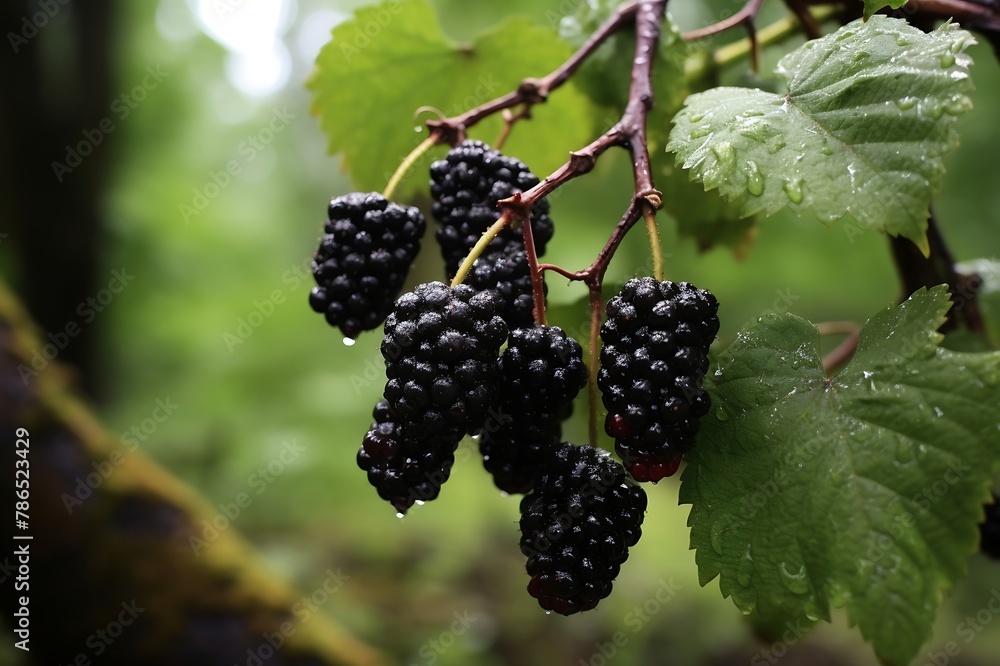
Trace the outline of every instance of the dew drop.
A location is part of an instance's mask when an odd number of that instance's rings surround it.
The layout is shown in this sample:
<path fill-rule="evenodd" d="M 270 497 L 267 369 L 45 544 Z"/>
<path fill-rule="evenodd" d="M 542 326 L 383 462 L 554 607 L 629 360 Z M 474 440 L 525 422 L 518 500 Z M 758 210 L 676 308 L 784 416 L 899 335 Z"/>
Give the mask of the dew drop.
<path fill-rule="evenodd" d="M 716 411 L 716 416 L 719 421 L 724 421 L 728 420 L 729 416 L 725 409 L 721 406 L 719 406 Z"/>
<path fill-rule="evenodd" d="M 757 196 L 761 196 L 764 190 L 764 176 L 760 171 L 756 162 L 752 160 L 748 160 L 746 169 L 747 177 L 747 188 L 751 195 Z"/>
<path fill-rule="evenodd" d="M 404 517 L 404 513 L 402 512 L 398 512 L 395 514 L 398 519 L 403 519 Z"/>
<path fill-rule="evenodd" d="M 783 148 L 785 147 L 786 143 L 784 139 L 780 136 L 777 136 L 769 142 L 766 147 L 768 154 L 774 155 Z"/>
<path fill-rule="evenodd" d="M 802 179 L 786 179 L 783 185 L 783 189 L 791 203 L 800 204 L 803 200 Z"/>
<path fill-rule="evenodd" d="M 943 107 L 944 111 L 950 115 L 956 116 L 968 112 L 972 107 L 971 101 L 968 97 L 961 95 L 956 95 L 948 102 Z"/>
<path fill-rule="evenodd" d="M 911 42 L 904 36 L 900 35 L 896 37 L 896 42 L 898 46 L 903 47 L 910 45 Z"/>
<path fill-rule="evenodd" d="M 914 97 L 908 97 L 904 97 L 895 101 L 896 106 L 901 110 L 908 110 L 912 108 L 917 104 L 918 100 Z"/>
<path fill-rule="evenodd" d="M 929 452 L 929 448 L 924 444 L 918 444 L 916 451 L 916 456 L 917 460 L 921 461 L 925 460 Z"/>
<path fill-rule="evenodd" d="M 825 138 L 819 152 L 824 155 L 833 155 L 833 149 L 829 146 L 828 142 Z"/>
<path fill-rule="evenodd" d="M 690 133 L 690 137 L 693 139 L 705 137 L 711 133 L 710 127 L 706 125 L 693 128 Z"/>
<path fill-rule="evenodd" d="M 722 168 L 730 170 L 734 168 L 736 163 L 735 154 L 731 144 L 728 142 L 723 141 L 712 147 L 712 151 L 716 157 Z"/>
<path fill-rule="evenodd" d="M 789 590 L 796 594 L 805 594 L 809 589 L 805 568 L 801 565 L 795 573 L 790 572 L 786 563 L 782 562 L 779 566 L 779 573 L 782 581 Z"/>
<path fill-rule="evenodd" d="M 422 500 L 415 500 L 415 504 L 418 506 L 422 506 L 426 503 Z"/>
<path fill-rule="evenodd" d="M 356 344 L 356 340 L 352 338 L 348 337 L 344 337 L 343 340 L 343 344 L 348 347 L 352 347 Z"/>
<path fill-rule="evenodd" d="M 864 51 L 860 51 L 855 54 L 853 58 L 855 62 L 859 62 L 867 59 L 871 56 L 868 52 Z"/>
<path fill-rule="evenodd" d="M 832 606 L 836 608 L 842 608 L 846 605 L 848 596 L 844 589 L 839 585 L 833 585 L 830 589 L 829 595 Z"/>
<path fill-rule="evenodd" d="M 749 587 L 752 577 L 754 568 L 750 545 L 748 545 L 744 554 L 738 563 L 736 572 L 737 582 L 744 587 Z"/>
<path fill-rule="evenodd" d="M 906 464 L 912 461 L 913 458 L 912 449 L 905 441 L 898 441 L 895 447 L 895 460 L 902 464 Z"/>
<path fill-rule="evenodd" d="M 696 112 L 689 115 L 690 122 L 695 123 L 699 122 L 705 118 L 705 114 L 700 112 Z"/>
<path fill-rule="evenodd" d="M 947 69 L 954 65 L 955 61 L 955 57 L 951 52 L 941 53 L 940 60 L 941 67 Z"/>

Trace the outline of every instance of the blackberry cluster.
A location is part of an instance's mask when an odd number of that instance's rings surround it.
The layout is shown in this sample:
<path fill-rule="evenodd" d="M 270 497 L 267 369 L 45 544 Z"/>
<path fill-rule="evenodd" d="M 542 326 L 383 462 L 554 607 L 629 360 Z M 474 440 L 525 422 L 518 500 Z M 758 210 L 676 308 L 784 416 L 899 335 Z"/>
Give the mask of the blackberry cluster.
<path fill-rule="evenodd" d="M 332 199 L 329 204 L 325 233 L 314 256 L 312 271 L 318 285 L 310 293 L 309 302 L 314 311 L 324 314 L 330 325 L 339 327 L 346 337 L 353 338 L 363 331 L 375 329 L 387 316 L 420 247 L 420 240 L 426 228 L 425 218 L 417 208 L 399 205 L 389 201 L 377 193 L 351 193 Z"/>
<path fill-rule="evenodd" d="M 454 451 L 463 435 L 483 427 L 487 407 L 494 403 L 500 375 L 499 348 L 507 338 L 508 328 L 497 314 L 496 294 L 476 291 L 464 285 L 451 288 L 439 282 L 423 284 L 400 297 L 385 322 L 385 334 L 380 348 L 386 365 L 385 403 L 374 410 L 375 421 L 358 455 L 358 465 L 369 473 L 369 481 L 403 513 L 417 499 L 432 499 L 448 475 Z M 431 484 L 418 492 L 422 484 Z"/>
<path fill-rule="evenodd" d="M 503 389 L 495 421 L 481 435 L 479 446 L 486 470 L 491 474 L 497 487 L 508 493 L 526 493 L 532 489 L 537 477 L 553 457 L 561 439 L 561 423 L 572 413 L 572 401 L 587 382 L 587 370 L 583 361 L 581 345 L 558 327 L 536 326 L 511 331 L 509 344 L 500 359 Z"/>
<path fill-rule="evenodd" d="M 436 234 L 446 266 L 446 274 L 450 278 L 456 273 L 461 263 L 483 234 L 501 215 L 497 202 L 534 186 L 539 182 L 525 164 L 515 158 L 503 155 L 480 141 L 467 140 L 450 151 L 444 159 L 431 164 L 432 215 L 441 224 Z M 526 252 L 523 247 L 523 233 L 520 227 L 508 226 L 491 243 L 477 261 L 465 282 L 481 290 L 493 290 L 500 294 L 504 305 L 501 314 L 511 329 L 532 326 L 532 288 Z M 535 203 L 532 212 L 532 229 L 536 252 L 541 257 L 554 232 L 548 200 L 542 198 Z"/>
<path fill-rule="evenodd" d="M 610 300 L 606 309 L 608 318 L 601 329 L 602 348 L 598 381 L 608 413 L 605 425 L 606 432 L 616 439 L 616 449 L 630 475 L 637 481 L 657 481 L 676 472 L 683 453 L 692 448 L 699 425 L 699 418 L 707 413 L 712 402 L 701 384 L 709 365 L 708 349 L 719 329 L 718 303 L 712 294 L 687 283 L 659 282 L 650 277 L 628 280 L 619 294 Z"/>
<path fill-rule="evenodd" d="M 533 301 L 533 287 L 526 253 L 520 241 L 513 240 L 508 242 L 497 250 L 491 247 L 478 258 L 464 282 L 478 290 L 495 292 L 500 298 L 501 308 L 499 313 L 511 330 L 534 326 Z"/>
<path fill-rule="evenodd" d="M 539 183 L 539 179 L 518 159 L 504 155 L 480 141 L 466 140 L 448 153 L 444 160 L 434 162 L 430 167 L 432 204 L 432 215 L 441 225 L 436 234 L 449 277 L 453 275 L 469 251 L 479 240 L 482 235 L 501 216 L 496 202 L 528 189 Z M 548 201 L 542 197 L 535 205 L 532 212 L 532 231 L 537 253 L 541 257 L 555 230 L 548 214 L 550 207 Z M 508 226 L 488 247 L 493 250 L 500 250 L 512 242 L 523 243 L 521 229 Z"/>
<path fill-rule="evenodd" d="M 597 449 L 563 443 L 549 461 L 534 490 L 521 500 L 521 551 L 527 558 L 526 571 L 531 577 L 527 590 L 542 608 L 566 615 L 594 608 L 600 600 L 608 596 L 621 565 L 628 558 L 628 549 L 639 540 L 647 497 L 642 489 L 628 482 L 623 467 Z"/>
<path fill-rule="evenodd" d="M 388 402 L 383 400 L 378 402 L 373 411 L 374 422 L 365 437 L 362 446 L 357 455 L 358 466 L 366 472 L 370 484 L 376 488 L 379 496 L 392 504 L 399 513 L 404 513 L 416 502 L 430 501 L 437 497 L 441 487 L 448 478 L 454 459 L 455 441 L 443 436 L 434 436 L 421 439 L 405 436 L 402 429 L 392 415 Z"/>
<path fill-rule="evenodd" d="M 984 522 L 980 524 L 981 541 L 980 550 L 984 553 L 993 558 L 1000 559 L 1000 496 L 994 494 L 993 499 L 993 503 L 984 506 L 986 515 Z"/>

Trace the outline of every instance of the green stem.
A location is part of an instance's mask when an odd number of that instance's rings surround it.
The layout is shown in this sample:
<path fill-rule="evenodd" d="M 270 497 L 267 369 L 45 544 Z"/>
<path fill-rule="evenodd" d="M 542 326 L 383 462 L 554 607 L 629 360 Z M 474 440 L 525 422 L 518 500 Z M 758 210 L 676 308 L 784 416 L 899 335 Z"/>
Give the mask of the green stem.
<path fill-rule="evenodd" d="M 406 156 L 397 168 L 391 177 L 383 193 L 385 199 L 392 199 L 393 194 L 405 175 L 417 160 L 421 157 L 432 147 L 438 143 L 438 137 L 433 134 L 426 138 Z"/>
<path fill-rule="evenodd" d="M 479 257 L 489 244 L 509 222 L 509 218 L 505 213 L 485 232 L 463 261 L 451 282 L 451 286 L 454 287 L 462 283 L 474 264 L 475 260 Z"/>

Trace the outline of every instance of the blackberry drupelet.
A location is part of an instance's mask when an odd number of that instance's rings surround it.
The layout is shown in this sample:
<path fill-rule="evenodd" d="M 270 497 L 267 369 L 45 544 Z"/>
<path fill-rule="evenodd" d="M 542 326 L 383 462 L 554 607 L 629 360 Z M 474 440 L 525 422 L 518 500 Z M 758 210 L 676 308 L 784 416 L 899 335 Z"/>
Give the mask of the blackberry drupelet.
<path fill-rule="evenodd" d="M 493 428 L 481 433 L 479 447 L 484 459 L 484 466 L 491 474 L 497 487 L 508 493 L 524 493 L 530 491 L 543 468 L 553 456 L 561 438 L 561 423 L 572 413 L 572 401 L 587 383 L 587 373 L 580 344 L 557 327 L 536 326 L 511 331 L 509 344 L 500 358 L 503 388 Z"/>
<path fill-rule="evenodd" d="M 566 615 L 594 608 L 600 600 L 608 596 L 621 565 L 628 558 L 628 549 L 639 540 L 647 498 L 643 490 L 629 482 L 622 466 L 605 453 L 595 448 L 564 443 L 560 446 L 540 477 L 535 489 L 521 500 L 521 551 L 527 558 L 527 573 L 532 577 L 527 588 L 542 608 Z"/>
<path fill-rule="evenodd" d="M 425 218 L 417 208 L 401 206 L 387 200 L 378 193 L 352 193 L 331 199 L 324 235 L 315 254 L 312 269 L 318 286 L 311 291 L 309 301 L 315 311 L 324 314 L 331 325 L 339 327 L 346 337 L 353 338 L 363 331 L 375 329 L 387 316 L 420 247 L 420 240 L 426 228 Z"/>
<path fill-rule="evenodd" d="M 357 455 L 357 462 L 360 468 L 366 472 L 370 484 L 375 487 L 380 497 L 390 502 L 399 513 L 404 513 L 416 502 L 430 501 L 437 497 L 441 487 L 448 478 L 454 459 L 454 441 L 443 437 L 432 437 L 417 439 L 406 436 L 401 426 L 393 418 L 388 404 L 385 400 L 378 402 L 373 411 L 374 421 Z"/>
<path fill-rule="evenodd" d="M 495 401 L 499 378 L 499 349 L 508 336 L 507 326 L 497 314 L 497 296 L 490 292 L 479 292 L 465 284 L 451 288 L 439 281 L 418 285 L 415 290 L 400 297 L 386 320 L 381 350 L 385 361 L 387 381 L 384 392 L 393 418 L 403 426 L 407 436 L 418 438 L 441 436 L 456 442 L 466 433 L 482 427 L 487 407 Z"/>
<path fill-rule="evenodd" d="M 512 330 L 520 328 L 531 328 L 534 324 L 533 305 L 533 289 L 527 257 L 522 242 L 512 239 L 499 249 L 491 247 L 477 259 L 464 282 L 478 290 L 493 290 L 499 297 L 500 309 L 498 313 Z"/>
<path fill-rule="evenodd" d="M 655 482 L 676 472 L 683 453 L 692 448 L 701 417 L 709 411 L 711 401 L 701 384 L 709 365 L 708 349 L 718 331 L 717 302 L 711 293 L 687 283 L 659 282 L 650 277 L 629 280 L 618 294 L 609 301 L 606 310 L 608 317 L 601 329 L 602 347 L 598 381 L 608 413 L 605 425 L 606 432 L 616 439 L 616 450 L 634 480 Z"/>
<path fill-rule="evenodd" d="M 478 242 L 482 235 L 501 216 L 496 202 L 529 189 L 539 182 L 524 163 L 515 158 L 503 155 L 480 141 L 467 140 L 450 151 L 444 159 L 435 162 L 430 166 L 432 204 L 432 215 L 441 225 L 436 234 L 446 266 L 447 277 L 452 277 L 471 248 Z M 548 214 L 550 207 L 547 199 L 541 198 L 535 204 L 532 211 L 532 229 L 537 255 L 543 256 L 546 244 L 553 236 L 553 224 Z M 498 252 L 515 242 L 518 247 L 523 245 L 522 229 L 508 225 L 489 246 L 489 250 Z"/>
<path fill-rule="evenodd" d="M 981 541 L 980 550 L 985 554 L 993 558 L 1000 559 L 1000 496 L 994 494 L 993 499 L 993 503 L 984 506 L 986 515 L 984 522 L 980 524 Z"/>

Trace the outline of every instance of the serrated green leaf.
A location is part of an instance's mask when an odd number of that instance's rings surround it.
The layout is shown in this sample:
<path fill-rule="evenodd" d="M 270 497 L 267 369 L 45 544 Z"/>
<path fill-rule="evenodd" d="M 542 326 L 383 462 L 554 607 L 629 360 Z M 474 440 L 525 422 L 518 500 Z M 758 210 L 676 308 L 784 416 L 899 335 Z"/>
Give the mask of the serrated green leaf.
<path fill-rule="evenodd" d="M 827 224 L 849 214 L 863 226 L 905 236 L 924 249 L 928 209 L 932 196 L 940 189 L 944 168 L 942 158 L 959 143 L 953 120 L 971 107 L 970 58 L 963 52 L 974 41 L 969 33 L 947 23 L 928 35 L 900 20 L 876 15 L 866 22 L 855 21 L 834 33 L 807 43 L 781 60 L 777 72 L 787 81 L 788 94 L 781 95 L 755 90 L 722 87 L 690 96 L 676 118 L 667 149 L 708 190 L 717 188 L 725 197 L 742 201 L 742 215 L 773 214 L 787 206 L 798 214 L 810 209 Z"/>
<path fill-rule="evenodd" d="M 707 383 L 715 408 L 706 418 L 682 479 L 681 502 L 693 504 L 689 522 L 702 584 L 719 576 L 721 590 L 742 610 L 757 613 L 763 626 L 781 626 L 785 621 L 805 627 L 830 616 L 830 607 L 844 607 L 884 663 L 906 664 L 930 635 L 933 618 L 944 594 L 964 572 L 966 557 L 977 549 L 981 506 L 1000 463 L 1000 353 L 957 353 L 940 348 L 937 328 L 950 306 L 945 287 L 919 291 L 902 305 L 881 311 L 863 328 L 855 357 L 839 375 L 827 379 L 822 366 L 817 328 L 794 315 L 771 315 L 743 331 L 718 359 L 715 375 Z"/>
<path fill-rule="evenodd" d="M 328 150 L 343 155 L 343 165 L 359 189 L 381 190 L 398 164 L 426 135 L 413 132 L 426 116 L 416 119 L 413 114 L 421 107 L 435 108 L 452 117 L 514 89 L 522 78 L 547 74 L 571 54 L 569 47 L 552 31 L 523 20 L 513 20 L 481 35 L 468 44 L 455 44 L 443 34 L 432 7 L 422 0 L 409 0 L 359 8 L 354 18 L 335 27 L 331 40 L 318 54 L 315 71 L 306 85 L 313 94 L 312 110 L 328 137 Z M 590 107 L 571 82 L 554 93 L 548 103 L 535 107 L 533 121 L 518 123 L 504 151 L 521 159 L 542 177 L 564 162 L 568 151 L 588 142 L 592 124 Z M 469 133 L 490 143 L 496 139 L 503 121 L 498 115 L 477 125 Z M 405 181 L 396 192 L 402 200 L 427 186 L 426 171 Z"/>
<path fill-rule="evenodd" d="M 864 18 L 867 19 L 873 15 L 874 13 L 887 6 L 893 9 L 897 9 L 906 4 L 907 0 L 863 0 L 864 4 Z"/>
<path fill-rule="evenodd" d="M 740 217 L 740 206 L 703 189 L 699 184 L 691 182 L 680 168 L 669 166 L 655 179 L 663 195 L 663 210 L 677 221 L 678 233 L 683 237 L 689 237 L 694 239 L 700 251 L 706 251 L 718 245 L 731 248 L 738 258 L 744 257 L 755 238 L 755 219 Z"/>

